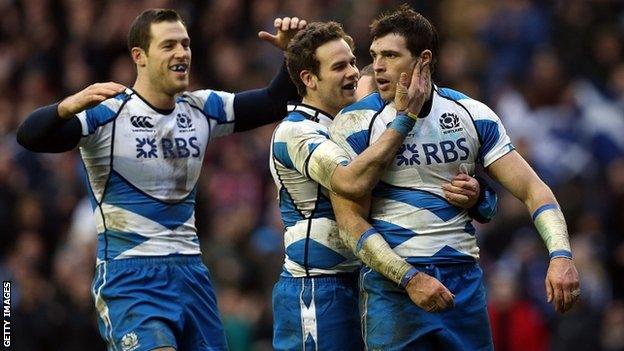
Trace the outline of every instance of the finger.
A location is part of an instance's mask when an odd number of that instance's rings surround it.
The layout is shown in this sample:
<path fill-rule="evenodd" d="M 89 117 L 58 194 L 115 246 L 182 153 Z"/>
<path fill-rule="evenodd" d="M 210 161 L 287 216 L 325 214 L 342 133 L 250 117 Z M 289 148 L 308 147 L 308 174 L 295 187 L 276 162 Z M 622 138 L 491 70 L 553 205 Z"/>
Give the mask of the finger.
<path fill-rule="evenodd" d="M 469 201 L 469 197 L 464 195 L 456 194 L 448 192 L 444 192 L 445 197 L 452 205 L 463 208 L 467 206 Z"/>
<path fill-rule="evenodd" d="M 274 35 L 265 31 L 261 31 L 259 32 L 258 33 L 258 37 L 261 39 L 272 43 L 273 42 L 278 38 Z"/>
<path fill-rule="evenodd" d="M 307 25 L 307 21 L 305 20 L 300 20 L 299 23 L 299 29 L 302 29 L 306 27 Z"/>
<path fill-rule="evenodd" d="M 453 178 L 456 180 L 462 180 L 467 181 L 471 179 L 472 178 L 465 173 L 459 173 Z"/>
<path fill-rule="evenodd" d="M 444 307 L 445 309 L 454 307 L 454 300 L 452 294 L 449 292 L 451 291 L 446 290 L 446 291 L 442 293 L 440 297 L 442 300 L 444 304 Z"/>
<path fill-rule="evenodd" d="M 546 285 L 546 288 L 547 302 L 550 303 L 552 302 L 554 296 L 552 287 L 549 280 L 546 280 L 545 287 Z"/>
<path fill-rule="evenodd" d="M 416 62 L 413 68 L 409 87 L 409 94 L 410 96 L 414 96 L 418 86 L 419 85 L 420 75 L 421 60 L 419 57 Z"/>
<path fill-rule="evenodd" d="M 563 291 L 560 286 L 555 285 L 553 288 L 554 292 L 554 296 L 555 310 L 558 312 L 563 312 L 564 302 L 564 300 Z"/>
<path fill-rule="evenodd" d="M 447 184 L 443 184 L 442 189 L 455 194 L 461 195 L 472 196 L 476 195 L 476 191 L 457 186 L 452 183 L 445 183 Z"/>
<path fill-rule="evenodd" d="M 89 94 L 106 96 L 110 97 L 119 94 L 119 93 L 117 90 L 104 87 L 99 88 L 93 90 Z"/>
<path fill-rule="evenodd" d="M 460 189 L 463 194 L 476 194 L 476 189 L 475 185 L 470 182 L 468 182 L 460 180 L 453 180 L 452 182 L 451 180 L 451 185 L 459 189 Z"/>
<path fill-rule="evenodd" d="M 291 20 L 290 25 L 290 29 L 297 29 L 298 27 L 299 22 L 299 18 L 297 17 L 293 17 Z"/>
<path fill-rule="evenodd" d="M 560 312 L 565 312 L 569 310 L 572 307 L 573 301 L 574 300 L 569 289 L 564 289 L 563 291 L 562 289 L 563 297 L 563 302 L 562 311 Z"/>
<path fill-rule="evenodd" d="M 285 17 L 282 19 L 281 30 L 282 31 L 287 31 L 290 29 L 290 25 L 291 19 L 289 17 Z"/>
<path fill-rule="evenodd" d="M 275 28 L 279 30 L 281 27 L 282 23 L 282 19 L 280 18 L 276 18 L 274 21 L 274 28 Z"/>

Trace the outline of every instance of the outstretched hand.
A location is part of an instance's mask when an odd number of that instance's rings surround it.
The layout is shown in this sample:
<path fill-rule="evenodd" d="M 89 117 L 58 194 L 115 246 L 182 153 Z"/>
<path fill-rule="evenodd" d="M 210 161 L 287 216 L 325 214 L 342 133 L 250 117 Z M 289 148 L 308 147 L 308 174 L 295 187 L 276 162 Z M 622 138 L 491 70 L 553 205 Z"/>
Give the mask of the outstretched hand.
<path fill-rule="evenodd" d="M 79 92 L 66 98 L 59 103 L 58 108 L 58 114 L 60 117 L 65 119 L 70 118 L 80 112 L 97 105 L 102 102 L 123 92 L 127 88 L 119 83 L 111 82 L 107 82 L 105 83 L 96 83 L 91 85 Z"/>
<path fill-rule="evenodd" d="M 285 17 L 283 18 L 276 18 L 274 21 L 274 28 L 277 30 L 276 34 L 271 34 L 265 31 L 261 31 L 258 33 L 258 37 L 263 40 L 268 42 L 283 51 L 285 51 L 290 41 L 298 31 L 304 28 L 307 24 L 307 22 L 296 17 Z"/>

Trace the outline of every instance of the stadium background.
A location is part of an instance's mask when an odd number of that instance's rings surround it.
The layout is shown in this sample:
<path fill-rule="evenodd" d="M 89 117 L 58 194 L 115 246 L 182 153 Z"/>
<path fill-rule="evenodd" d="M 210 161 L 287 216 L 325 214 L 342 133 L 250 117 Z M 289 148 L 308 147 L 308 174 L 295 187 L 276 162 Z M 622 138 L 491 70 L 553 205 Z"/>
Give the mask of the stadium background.
<path fill-rule="evenodd" d="M 566 216 L 583 290 L 581 303 L 566 315 L 559 315 L 545 302 L 544 283 L 548 255 L 522 203 L 501 190 L 499 213 L 491 224 L 477 227 L 483 266 L 487 276 L 493 332 L 498 350 L 624 350 L 624 62 L 623 54 L 624 8 L 622 1 L 431 0 L 412 3 L 436 25 L 442 40 L 435 78 L 439 85 L 452 87 L 489 104 L 501 117 L 518 150 L 554 190 Z M 85 194 L 83 171 L 77 152 L 53 155 L 28 153 L 15 142 L 15 131 L 21 120 L 35 107 L 53 102 L 96 81 L 113 80 L 131 86 L 135 70 L 125 48 L 126 33 L 133 18 L 146 7 L 175 7 L 186 17 L 193 48 L 192 88 L 207 87 L 233 92 L 265 85 L 282 62 L 281 53 L 256 38 L 257 30 L 270 30 L 275 16 L 297 16 L 310 20 L 338 20 L 356 40 L 359 67 L 368 63 L 368 23 L 379 13 L 400 3 L 388 0 L 336 1 L 287 0 L 157 1 L 1 0 L 0 5 L 0 181 L 0 278 L 13 281 L 12 350 L 104 350 L 96 329 L 90 286 L 94 268 L 95 232 Z M 268 171 L 268 145 L 273 126 L 219 140 L 209 146 L 202 175 L 196 216 L 204 258 L 218 287 L 219 303 L 232 350 L 270 350 L 271 329 L 270 294 L 282 261 L 282 232 L 274 187 Z"/>

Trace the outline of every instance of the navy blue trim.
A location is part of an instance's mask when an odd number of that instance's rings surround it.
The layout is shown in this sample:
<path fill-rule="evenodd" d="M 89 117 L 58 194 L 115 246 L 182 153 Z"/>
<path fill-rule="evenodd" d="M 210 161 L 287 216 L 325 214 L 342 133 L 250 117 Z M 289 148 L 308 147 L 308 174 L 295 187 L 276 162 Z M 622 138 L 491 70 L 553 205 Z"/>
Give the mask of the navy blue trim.
<path fill-rule="evenodd" d="M 360 235 L 360 237 L 357 242 L 355 252 L 359 253 L 363 246 L 365 241 L 372 235 L 378 233 L 376 229 L 373 226 L 365 231 Z"/>
<path fill-rule="evenodd" d="M 181 98 L 177 101 L 179 102 L 183 102 L 187 103 L 190 107 L 196 109 L 202 113 L 206 118 L 208 120 L 213 120 L 217 122 L 217 126 L 218 125 L 232 124 L 235 123 L 235 120 L 231 121 L 227 121 L 227 115 L 226 117 L 226 121 L 222 122 L 221 123 L 221 119 L 206 113 L 203 109 L 193 104 L 189 101 L 185 99 Z"/>
<path fill-rule="evenodd" d="M 535 221 L 538 216 L 543 212 L 547 210 L 554 209 L 558 209 L 559 207 L 555 204 L 550 203 L 540 206 L 532 215 L 532 220 Z"/>
<path fill-rule="evenodd" d="M 303 115 L 304 115 L 305 118 L 310 120 L 314 122 L 319 122 L 319 117 L 318 117 L 321 113 L 330 119 L 333 120 L 335 116 L 333 116 L 325 111 L 316 107 L 306 104 L 302 102 L 296 102 L 298 103 L 289 104 L 289 105 L 293 106 L 293 110 L 288 113 L 298 112 Z M 304 111 L 295 109 L 299 106 L 305 107 L 315 111 L 315 114 L 313 116 L 309 114 Z"/>
<path fill-rule="evenodd" d="M 400 287 L 405 288 L 406 288 L 409 282 L 415 275 L 419 273 L 419 270 L 414 267 L 411 267 L 402 278 L 399 284 Z"/>
<path fill-rule="evenodd" d="M 273 165 L 275 169 L 276 174 L 280 183 L 280 188 L 283 188 L 288 195 L 293 199 L 293 197 L 291 193 L 289 192 L 287 187 L 284 184 L 279 171 L 277 163 L 277 159 L 274 157 L 272 153 L 271 154 L 271 158 L 273 161 Z M 293 206 L 297 212 L 301 215 L 302 219 L 307 217 L 303 214 L 303 211 L 298 208 L 296 204 L 293 200 Z M 271 145 L 274 145 L 274 138 L 278 128 L 276 128 L 273 133 L 271 140 Z M 279 194 L 279 190 L 278 188 L 278 192 Z"/>
<path fill-rule="evenodd" d="M 176 102 L 174 98 L 174 107 L 170 109 L 161 109 L 154 106 L 150 103 L 135 90 L 132 88 L 130 88 L 136 96 L 140 98 L 146 105 L 156 112 L 163 115 L 168 115 L 172 113 L 175 109 L 175 104 Z"/>
<path fill-rule="evenodd" d="M 567 250 L 557 250 L 550 253 L 550 259 L 561 257 L 572 259 L 573 257 L 571 252 Z"/>

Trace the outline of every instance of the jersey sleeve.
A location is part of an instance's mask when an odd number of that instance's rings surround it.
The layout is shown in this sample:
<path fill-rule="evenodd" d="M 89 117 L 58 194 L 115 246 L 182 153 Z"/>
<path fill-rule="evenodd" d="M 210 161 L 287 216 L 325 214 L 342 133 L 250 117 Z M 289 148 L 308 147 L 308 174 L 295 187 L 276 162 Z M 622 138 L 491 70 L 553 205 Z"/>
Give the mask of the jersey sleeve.
<path fill-rule="evenodd" d="M 304 122 L 291 122 L 285 121 L 279 126 L 274 139 L 273 146 L 273 152 L 275 159 L 288 168 L 297 170 L 298 172 L 320 184 L 331 191 L 331 178 L 337 166 L 348 164 L 349 158 L 346 152 L 340 147 L 330 140 L 326 131 Z"/>
<path fill-rule="evenodd" d="M 226 136 L 234 132 L 235 119 L 234 108 L 234 94 L 226 92 L 206 89 L 195 91 L 186 95 L 198 109 L 200 108 L 209 121 L 211 132 L 211 138 Z"/>
<path fill-rule="evenodd" d="M 480 144 L 477 160 L 482 163 L 484 167 L 488 167 L 493 162 L 515 149 L 511 142 L 501 121 L 494 111 L 482 103 L 474 100 L 464 102 L 471 113 L 473 117 Z"/>
<path fill-rule="evenodd" d="M 106 126 L 116 118 L 118 110 L 121 105 L 121 100 L 110 99 L 90 109 L 80 112 L 76 116 L 80 122 L 82 129 L 82 134 L 78 146 L 83 148 L 98 144 L 102 139 L 106 137 L 103 126 Z"/>
<path fill-rule="evenodd" d="M 370 132 L 369 128 L 371 111 L 365 110 L 357 110 L 344 113 L 338 113 L 329 129 L 331 139 L 339 146 L 345 150 L 351 159 L 362 153 L 369 145 L 370 141 Z"/>

